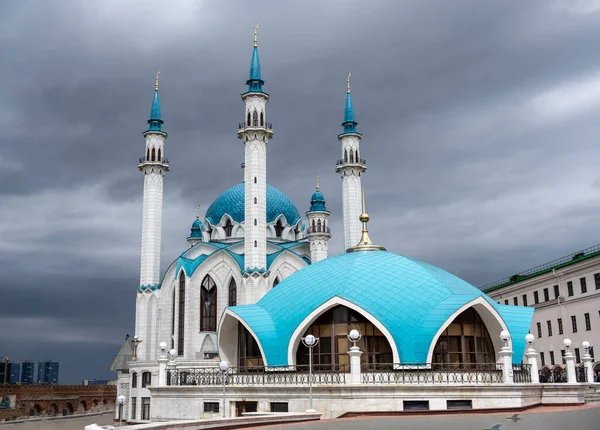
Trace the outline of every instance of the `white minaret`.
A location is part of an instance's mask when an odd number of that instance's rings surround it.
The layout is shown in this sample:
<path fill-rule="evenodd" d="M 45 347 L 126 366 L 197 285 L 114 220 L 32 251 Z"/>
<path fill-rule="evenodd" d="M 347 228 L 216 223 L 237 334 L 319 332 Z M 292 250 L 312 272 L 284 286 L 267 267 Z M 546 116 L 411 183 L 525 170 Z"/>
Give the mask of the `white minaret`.
<path fill-rule="evenodd" d="M 348 74 L 346 103 L 344 121 L 342 124 L 344 131 L 337 137 L 341 143 L 342 157 L 337 163 L 335 172 L 339 172 L 342 178 L 343 194 L 343 209 L 344 231 L 345 248 L 346 250 L 357 245 L 361 236 L 361 224 L 359 217 L 361 214 L 361 176 L 367 169 L 365 160 L 360 157 L 360 150 L 359 145 L 362 135 L 356 131 L 357 122 L 355 120 L 350 87 L 350 74 Z"/>
<path fill-rule="evenodd" d="M 312 195 L 310 203 L 311 207 L 306 213 L 308 219 L 307 234 L 311 256 L 311 263 L 315 263 L 323 259 L 327 258 L 328 252 L 328 242 L 331 236 L 328 221 L 330 213 L 326 207 L 324 197 L 319 188 L 319 178 L 317 175 L 316 186 L 316 190 Z"/>
<path fill-rule="evenodd" d="M 240 95 L 245 104 L 245 111 L 244 122 L 239 124 L 238 136 L 245 144 L 245 166 L 244 170 L 245 192 L 245 218 L 244 225 L 245 237 L 245 265 L 244 278 L 253 282 L 245 282 L 246 287 L 243 293 L 246 303 L 254 303 L 266 293 L 266 263 L 267 246 L 266 239 L 266 159 L 267 145 L 273 134 L 271 124 L 267 123 L 266 106 L 270 96 L 261 90 L 264 83 L 261 77 L 260 64 L 257 46 L 257 25 L 254 30 L 254 47 L 251 60 L 250 75 L 247 81 L 248 91 Z"/>
<path fill-rule="evenodd" d="M 163 177 L 169 169 L 168 161 L 164 157 L 164 142 L 167 136 L 166 132 L 162 130 L 162 122 L 158 86 L 159 71 L 156 76 L 155 91 L 150 116 L 148 129 L 143 133 L 146 145 L 145 156 L 140 158 L 138 166 L 144 177 L 141 257 L 140 280 L 136 304 L 136 334 L 142 342 L 138 349 L 138 360 L 152 359 L 156 341 L 157 298 L 155 293 L 160 289 L 160 260 L 162 225 Z"/>

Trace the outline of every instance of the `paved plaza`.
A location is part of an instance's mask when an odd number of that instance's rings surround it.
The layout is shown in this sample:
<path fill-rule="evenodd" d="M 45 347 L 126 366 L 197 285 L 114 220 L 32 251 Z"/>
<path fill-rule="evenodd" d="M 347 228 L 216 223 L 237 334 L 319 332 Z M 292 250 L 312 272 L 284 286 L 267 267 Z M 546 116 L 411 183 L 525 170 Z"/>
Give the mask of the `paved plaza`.
<path fill-rule="evenodd" d="M 67 419 L 61 419 L 37 421 L 12 423 L 0 423 L 0 430 L 83 430 L 85 426 L 94 423 L 101 425 L 117 425 L 113 420 L 113 412 L 101 415 L 86 415 L 70 417 Z"/>
<path fill-rule="evenodd" d="M 536 408 L 520 413 L 504 413 L 482 414 L 469 413 L 462 415 L 452 415 L 377 417 L 359 417 L 280 426 L 270 426 L 270 430 L 279 429 L 292 430 L 363 430 L 367 429 L 380 430 L 563 430 L 567 429 L 580 430 L 600 430 L 600 404 L 594 404 L 575 408 L 571 407 Z"/>

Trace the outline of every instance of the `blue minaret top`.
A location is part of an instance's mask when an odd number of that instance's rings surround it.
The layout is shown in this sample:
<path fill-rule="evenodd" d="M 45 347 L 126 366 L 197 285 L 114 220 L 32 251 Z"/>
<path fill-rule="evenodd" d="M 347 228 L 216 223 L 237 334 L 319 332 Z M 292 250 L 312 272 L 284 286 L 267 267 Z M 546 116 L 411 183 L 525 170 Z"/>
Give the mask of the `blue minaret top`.
<path fill-rule="evenodd" d="M 158 71 L 156 75 L 155 86 L 155 91 L 150 114 L 150 117 L 148 121 L 149 126 L 147 131 L 162 131 L 162 124 L 163 124 L 161 112 L 159 92 L 158 89 L 159 77 L 160 71 Z"/>
<path fill-rule="evenodd" d="M 357 123 L 355 120 L 354 110 L 353 107 L 350 86 L 350 78 L 351 74 L 349 72 L 347 83 L 347 92 L 345 108 L 344 121 L 341 125 L 345 128 L 343 133 L 356 133 L 356 127 Z"/>
<path fill-rule="evenodd" d="M 252 55 L 250 68 L 249 79 L 245 82 L 248 86 L 248 92 L 262 92 L 262 86 L 264 82 L 261 77 L 260 63 L 257 46 L 257 35 L 258 23 L 254 28 L 254 47 Z"/>
<path fill-rule="evenodd" d="M 316 186 L 316 191 L 312 194 L 310 203 L 311 203 L 310 210 L 306 213 L 315 212 L 329 212 L 326 207 L 326 203 L 323 195 L 320 190 L 319 185 L 319 178 L 317 175 Z"/>
<path fill-rule="evenodd" d="M 200 219 L 200 206 L 197 206 L 196 218 L 192 225 L 191 230 L 190 237 L 193 238 L 199 238 L 201 239 L 203 237 L 202 232 L 204 230 L 204 226 L 201 220 Z"/>

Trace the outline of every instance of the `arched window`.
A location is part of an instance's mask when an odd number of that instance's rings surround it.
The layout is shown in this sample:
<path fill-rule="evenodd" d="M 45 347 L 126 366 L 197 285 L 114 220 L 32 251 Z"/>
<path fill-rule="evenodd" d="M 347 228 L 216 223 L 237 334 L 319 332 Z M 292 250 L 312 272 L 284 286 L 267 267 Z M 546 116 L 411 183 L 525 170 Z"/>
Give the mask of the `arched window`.
<path fill-rule="evenodd" d="M 258 126 L 258 115 L 256 111 L 254 111 L 253 114 L 253 126 Z"/>
<path fill-rule="evenodd" d="M 355 157 L 357 164 L 359 161 L 358 150 L 356 150 L 355 153 Z"/>
<path fill-rule="evenodd" d="M 161 159 L 161 149 L 159 148 L 158 150 L 157 161 L 159 161 L 160 163 Z"/>
<path fill-rule="evenodd" d="M 280 282 L 278 277 L 276 277 L 273 283 L 273 288 L 278 285 L 279 281 Z"/>
<path fill-rule="evenodd" d="M 233 226 L 230 219 L 228 218 L 224 227 L 224 232 L 225 230 L 226 237 L 230 237 L 232 233 L 232 230 Z"/>
<path fill-rule="evenodd" d="M 247 117 L 247 121 L 246 126 L 251 126 L 251 116 L 250 112 L 248 112 Z"/>
<path fill-rule="evenodd" d="M 151 161 L 155 161 L 155 148 L 152 148 L 151 155 Z"/>
<path fill-rule="evenodd" d="M 254 219 L 254 224 L 256 227 L 257 223 L 257 219 Z"/>
<path fill-rule="evenodd" d="M 460 314 L 447 328 L 440 336 L 436 344 L 433 355 L 433 363 L 440 364 L 448 364 L 452 367 L 461 368 L 472 368 L 484 365 L 493 365 L 495 362 L 495 354 L 492 342 L 489 334 L 480 316 L 473 308 L 469 308 Z"/>
<path fill-rule="evenodd" d="M 185 275 L 183 270 L 180 275 L 179 282 L 179 301 L 178 324 L 178 355 L 183 357 L 184 351 L 184 347 L 185 309 Z"/>
<path fill-rule="evenodd" d="M 146 160 L 149 161 L 150 159 L 150 148 L 147 149 Z"/>
<path fill-rule="evenodd" d="M 351 149 L 350 154 L 350 163 L 353 163 L 354 161 L 354 153 Z"/>
<path fill-rule="evenodd" d="M 254 200 L 254 204 L 257 204 L 257 199 L 255 196 Z"/>
<path fill-rule="evenodd" d="M 264 116 L 262 112 L 260 114 L 260 125 L 261 127 L 264 126 Z"/>
<path fill-rule="evenodd" d="M 151 376 L 152 376 L 151 372 L 143 372 L 142 375 L 142 388 L 144 388 L 151 385 Z"/>
<path fill-rule="evenodd" d="M 342 305 L 338 305 L 319 316 L 303 335 L 303 337 L 310 334 L 320 338 L 320 342 L 313 348 L 313 364 L 317 370 L 325 370 L 334 369 L 349 370 L 349 359 L 348 352 L 350 345 L 347 336 L 351 329 L 358 329 L 362 336 L 357 345 L 363 353 L 360 360 L 364 365 L 373 364 L 393 364 L 393 355 L 391 347 L 385 336 L 368 320 L 361 314 Z M 296 355 L 297 365 L 304 365 L 309 363 L 309 349 L 300 342 Z"/>
<path fill-rule="evenodd" d="M 175 288 L 173 288 L 172 297 L 172 314 L 171 335 L 171 349 L 175 348 L 174 347 L 175 335 L 175 310 L 176 312 L 175 305 L 175 297 L 176 291 L 175 293 Z"/>
<path fill-rule="evenodd" d="M 347 163 L 348 161 L 348 155 L 347 150 L 344 150 L 344 162 Z"/>
<path fill-rule="evenodd" d="M 314 218 L 312 221 L 312 232 L 316 232 L 316 224 Z"/>
<path fill-rule="evenodd" d="M 257 245 L 257 241 L 254 241 L 254 246 L 256 249 Z"/>
<path fill-rule="evenodd" d="M 241 322 L 238 322 L 238 341 L 239 359 L 238 366 L 247 368 L 250 367 L 262 367 L 264 364 L 259 346 L 254 338 L 242 324 Z"/>
<path fill-rule="evenodd" d="M 137 372 L 136 374 L 135 372 L 131 374 L 131 387 L 133 388 L 137 388 Z"/>
<path fill-rule="evenodd" d="M 211 277 L 208 274 L 203 280 L 201 286 L 200 315 L 200 331 L 216 331 L 217 303 L 217 288 Z"/>
<path fill-rule="evenodd" d="M 234 279 L 232 278 L 229 284 L 229 306 L 236 306 L 237 304 L 237 286 Z"/>
<path fill-rule="evenodd" d="M 276 237 L 281 237 L 284 227 L 282 224 L 281 220 L 282 219 L 278 220 L 275 226 Z"/>
<path fill-rule="evenodd" d="M 322 226 L 320 218 L 317 222 L 317 232 L 321 232 Z"/>
<path fill-rule="evenodd" d="M 257 181 L 257 177 L 254 177 L 254 182 L 256 185 Z"/>

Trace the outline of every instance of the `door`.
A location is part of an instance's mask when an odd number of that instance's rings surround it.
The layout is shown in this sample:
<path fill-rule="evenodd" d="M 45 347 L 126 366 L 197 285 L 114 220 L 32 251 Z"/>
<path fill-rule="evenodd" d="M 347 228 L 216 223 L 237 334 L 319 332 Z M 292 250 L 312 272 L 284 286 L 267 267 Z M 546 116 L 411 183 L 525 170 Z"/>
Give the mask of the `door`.
<path fill-rule="evenodd" d="M 243 413 L 248 413 L 257 412 L 257 402 L 250 402 L 243 401 L 239 402 L 236 402 L 236 416 L 238 417 L 242 416 Z"/>

